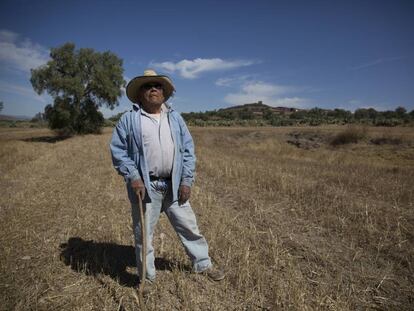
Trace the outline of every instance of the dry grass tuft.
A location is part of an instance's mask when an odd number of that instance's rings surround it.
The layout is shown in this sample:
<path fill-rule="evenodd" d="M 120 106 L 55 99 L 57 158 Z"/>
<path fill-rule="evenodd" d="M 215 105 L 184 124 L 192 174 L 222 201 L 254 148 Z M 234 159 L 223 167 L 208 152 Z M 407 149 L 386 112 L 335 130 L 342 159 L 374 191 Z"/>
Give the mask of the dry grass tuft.
<path fill-rule="evenodd" d="M 330 143 L 332 146 L 336 146 L 353 143 L 357 143 L 361 140 L 367 137 L 367 129 L 366 127 L 356 126 L 351 126 L 346 129 L 345 130 L 340 132 L 334 136 Z"/>
<path fill-rule="evenodd" d="M 413 212 L 414 168 L 414 135 L 409 128 L 370 128 L 365 138 L 357 144 L 336 148 L 322 142 L 317 149 L 304 150 L 286 143 L 286 137 L 293 131 L 310 132 L 304 136 L 313 137 L 314 128 L 192 128 L 198 158 L 197 181 L 191 198 L 201 229 L 209 240 L 212 258 L 226 269 L 227 277 L 222 283 L 212 283 L 202 276 L 193 274 L 186 255 L 166 218 L 162 216 L 154 238 L 158 273 L 154 292 L 147 300 L 148 310 L 353 310 L 358 309 L 411 310 L 414 302 L 414 216 Z M 134 288 L 137 283 L 129 205 L 122 179 L 112 169 L 108 147 L 110 132 L 55 141 L 43 130 L 23 131 L 0 131 L 0 253 L 0 307 L 5 310 L 139 310 Z M 317 137 L 331 137 L 350 130 L 343 127 L 319 127 Z M 369 142 L 385 135 L 402 138 L 403 143 L 378 145 Z"/>
<path fill-rule="evenodd" d="M 372 138 L 370 141 L 371 141 L 371 143 L 378 145 L 398 145 L 409 144 L 409 141 L 406 141 L 403 137 L 399 136 L 393 136 L 387 133 L 385 133 L 379 137 Z"/>

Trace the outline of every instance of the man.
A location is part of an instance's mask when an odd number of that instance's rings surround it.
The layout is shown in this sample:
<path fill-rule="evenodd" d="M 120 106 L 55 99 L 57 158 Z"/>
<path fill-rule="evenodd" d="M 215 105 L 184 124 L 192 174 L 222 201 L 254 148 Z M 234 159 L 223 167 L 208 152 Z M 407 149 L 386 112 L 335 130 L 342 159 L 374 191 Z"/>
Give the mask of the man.
<path fill-rule="evenodd" d="M 213 267 L 208 252 L 208 244 L 198 228 L 195 215 L 190 205 L 189 200 L 194 179 L 195 161 L 193 140 L 182 117 L 165 102 L 175 91 L 173 83 L 167 76 L 157 74 L 152 70 L 146 70 L 143 76 L 136 77 L 129 82 L 126 89 L 127 96 L 134 103 L 132 111 L 124 113 L 113 132 L 110 146 L 114 166 L 120 174 L 124 176 L 127 185 L 128 195 L 131 204 L 138 270 L 141 274 L 141 234 L 138 207 L 138 193 L 145 203 L 145 219 L 147 234 L 147 255 L 146 276 L 140 276 L 140 280 L 154 281 L 156 274 L 154 262 L 155 258 L 152 243 L 154 229 L 161 212 L 165 212 L 182 243 L 191 261 L 195 272 L 207 274 L 212 280 L 218 281 L 224 279 L 224 273 L 220 270 Z"/>

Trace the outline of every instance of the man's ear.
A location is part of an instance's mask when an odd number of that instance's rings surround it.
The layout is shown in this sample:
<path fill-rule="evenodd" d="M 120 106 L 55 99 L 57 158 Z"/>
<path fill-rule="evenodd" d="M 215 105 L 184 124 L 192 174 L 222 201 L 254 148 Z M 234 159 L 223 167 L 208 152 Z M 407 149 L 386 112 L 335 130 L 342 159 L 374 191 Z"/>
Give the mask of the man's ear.
<path fill-rule="evenodd" d="M 143 93 L 141 88 L 139 91 L 138 89 L 138 96 L 137 94 L 138 103 L 142 103 L 142 99 Z"/>

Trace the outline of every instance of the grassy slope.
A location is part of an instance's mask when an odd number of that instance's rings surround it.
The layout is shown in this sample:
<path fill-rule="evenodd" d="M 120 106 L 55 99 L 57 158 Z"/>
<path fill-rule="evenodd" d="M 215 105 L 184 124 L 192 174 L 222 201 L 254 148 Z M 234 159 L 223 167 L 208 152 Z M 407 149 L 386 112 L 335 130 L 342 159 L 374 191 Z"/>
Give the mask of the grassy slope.
<path fill-rule="evenodd" d="M 192 132 L 195 139 L 198 159 L 197 182 L 193 190 L 192 203 L 198 217 L 199 225 L 209 241 L 212 257 L 226 268 L 226 281 L 215 284 L 198 275 L 191 274 L 188 260 L 166 218 L 162 217 L 154 238 L 158 270 L 156 289 L 147 301 L 148 309 L 230 310 L 272 309 L 307 310 L 323 309 L 346 310 L 373 308 L 388 310 L 410 310 L 414 302 L 413 281 L 414 242 L 413 189 L 414 162 L 413 135 L 409 129 L 386 129 L 388 135 L 402 137 L 407 144 L 392 146 L 377 146 L 361 143 L 333 149 L 327 146 L 314 150 L 302 150 L 286 143 L 286 135 L 292 128 L 253 129 L 193 128 Z M 90 310 L 138 310 L 133 288 L 136 278 L 129 206 L 122 178 L 112 169 L 108 148 L 110 134 L 76 137 L 54 143 L 45 143 L 51 139 L 26 139 L 51 135 L 45 130 L 22 131 L 2 130 L 0 134 L 0 253 L 0 275 L 1 308 L 21 310 L 31 309 Z M 383 129 L 369 129 L 369 136 L 381 136 Z M 322 136 L 338 128 L 325 128 L 315 130 Z"/>

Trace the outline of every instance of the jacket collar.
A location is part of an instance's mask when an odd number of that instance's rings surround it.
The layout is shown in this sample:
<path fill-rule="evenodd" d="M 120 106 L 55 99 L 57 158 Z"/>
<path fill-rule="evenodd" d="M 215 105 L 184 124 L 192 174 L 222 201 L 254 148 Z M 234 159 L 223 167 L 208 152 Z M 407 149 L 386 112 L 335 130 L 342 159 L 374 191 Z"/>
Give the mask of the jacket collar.
<path fill-rule="evenodd" d="M 171 106 L 171 104 L 169 104 L 165 102 L 164 104 L 163 102 L 163 106 L 167 108 L 168 112 L 171 112 L 173 110 Z M 133 105 L 133 109 L 134 111 L 138 111 L 142 109 L 141 108 L 139 104 L 135 103 Z"/>

